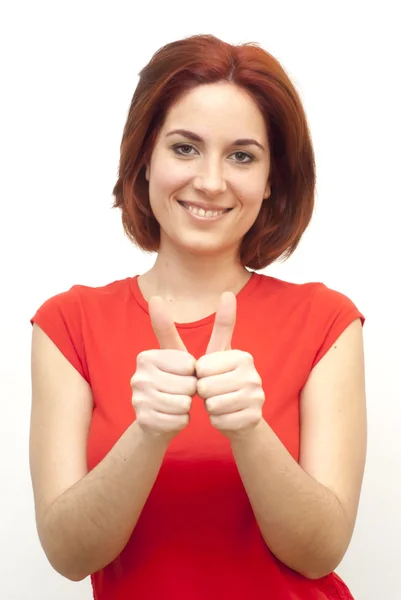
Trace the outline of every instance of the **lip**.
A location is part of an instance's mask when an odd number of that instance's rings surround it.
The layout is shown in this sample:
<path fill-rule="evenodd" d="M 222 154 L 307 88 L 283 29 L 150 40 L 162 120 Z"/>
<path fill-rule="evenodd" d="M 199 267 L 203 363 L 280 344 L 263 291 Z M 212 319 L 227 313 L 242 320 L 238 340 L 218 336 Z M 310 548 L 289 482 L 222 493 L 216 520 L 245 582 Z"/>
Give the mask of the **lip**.
<path fill-rule="evenodd" d="M 195 202 L 191 202 L 184 200 L 182 200 L 178 199 L 177 202 L 183 204 L 187 204 L 187 205 L 203 209 L 206 211 L 208 210 L 215 211 L 227 211 L 231 210 L 232 207 L 217 206 L 218 205 Z"/>
<path fill-rule="evenodd" d="M 183 201 L 178 201 L 178 203 L 188 216 L 193 219 L 199 222 L 205 223 L 205 224 L 214 222 L 219 220 L 225 217 L 232 209 L 221 209 L 225 211 L 213 217 L 205 217 L 196 214 L 186 208 L 184 204 L 195 206 L 193 203 L 187 203 Z"/>

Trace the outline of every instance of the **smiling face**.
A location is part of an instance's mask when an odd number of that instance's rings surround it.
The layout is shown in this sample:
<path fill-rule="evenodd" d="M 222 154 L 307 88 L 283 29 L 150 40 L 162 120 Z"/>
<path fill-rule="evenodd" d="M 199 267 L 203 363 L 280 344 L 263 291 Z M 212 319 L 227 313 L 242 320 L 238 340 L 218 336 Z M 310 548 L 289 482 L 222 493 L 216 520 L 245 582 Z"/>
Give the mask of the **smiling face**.
<path fill-rule="evenodd" d="M 232 251 L 236 256 L 243 237 L 256 220 L 264 199 L 270 196 L 269 172 L 270 162 L 267 133 L 263 117 L 253 99 L 243 90 L 230 83 L 216 83 L 199 86 L 184 95 L 168 112 L 155 144 L 146 172 L 146 177 L 149 182 L 149 195 L 152 211 L 160 226 L 160 253 L 173 246 L 196 255 L 215 255 Z"/>

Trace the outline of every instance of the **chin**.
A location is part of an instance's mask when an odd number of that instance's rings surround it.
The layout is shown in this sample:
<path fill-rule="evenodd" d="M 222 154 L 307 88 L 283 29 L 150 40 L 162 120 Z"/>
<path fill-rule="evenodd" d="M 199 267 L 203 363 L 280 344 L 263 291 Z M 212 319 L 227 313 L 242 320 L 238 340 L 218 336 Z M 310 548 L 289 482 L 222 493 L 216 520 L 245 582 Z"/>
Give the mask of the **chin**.
<path fill-rule="evenodd" d="M 176 245 L 183 251 L 197 256 L 206 258 L 215 256 L 227 252 L 232 245 L 228 245 L 223 243 L 218 243 L 210 241 L 209 243 L 205 240 L 201 240 L 197 241 L 193 239 L 191 240 L 186 240 L 182 239 L 176 241 Z"/>

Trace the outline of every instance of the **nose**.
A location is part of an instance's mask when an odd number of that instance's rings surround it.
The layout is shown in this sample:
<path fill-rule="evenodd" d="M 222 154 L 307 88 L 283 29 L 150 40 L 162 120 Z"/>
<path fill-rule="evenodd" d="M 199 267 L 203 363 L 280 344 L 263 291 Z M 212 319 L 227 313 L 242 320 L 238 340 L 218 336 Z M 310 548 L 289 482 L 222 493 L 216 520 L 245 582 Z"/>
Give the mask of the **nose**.
<path fill-rule="evenodd" d="M 225 192 L 227 187 L 222 166 L 217 159 L 212 161 L 212 159 L 204 162 L 199 167 L 199 169 L 194 178 L 193 183 L 195 189 L 202 192 L 208 196 L 213 197 Z"/>

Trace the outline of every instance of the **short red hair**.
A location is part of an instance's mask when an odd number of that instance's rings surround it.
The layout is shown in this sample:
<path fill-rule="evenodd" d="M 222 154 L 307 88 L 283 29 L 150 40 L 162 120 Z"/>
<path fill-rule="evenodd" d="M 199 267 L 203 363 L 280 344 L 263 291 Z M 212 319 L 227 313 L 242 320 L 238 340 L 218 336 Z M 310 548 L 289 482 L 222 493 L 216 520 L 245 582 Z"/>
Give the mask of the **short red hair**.
<path fill-rule="evenodd" d="M 138 247 L 147 252 L 157 251 L 160 243 L 160 227 L 151 210 L 145 173 L 145 164 L 150 158 L 155 142 L 168 110 L 184 93 L 199 85 L 227 81 L 247 91 L 256 103 L 265 119 L 271 156 L 271 195 L 263 204 L 257 219 L 242 241 L 240 251 L 241 264 L 251 269 L 262 269 L 279 258 L 286 259 L 294 252 L 312 217 L 314 202 L 316 176 L 314 154 L 306 116 L 299 96 L 289 77 L 276 59 L 257 45 L 252 43 L 233 45 L 224 42 L 212 35 L 195 35 L 165 45 L 155 53 L 150 61 L 140 72 L 140 78 L 132 99 L 122 138 L 118 179 L 113 191 L 115 199 L 113 208 L 122 208 L 122 220 L 125 233 Z"/>

